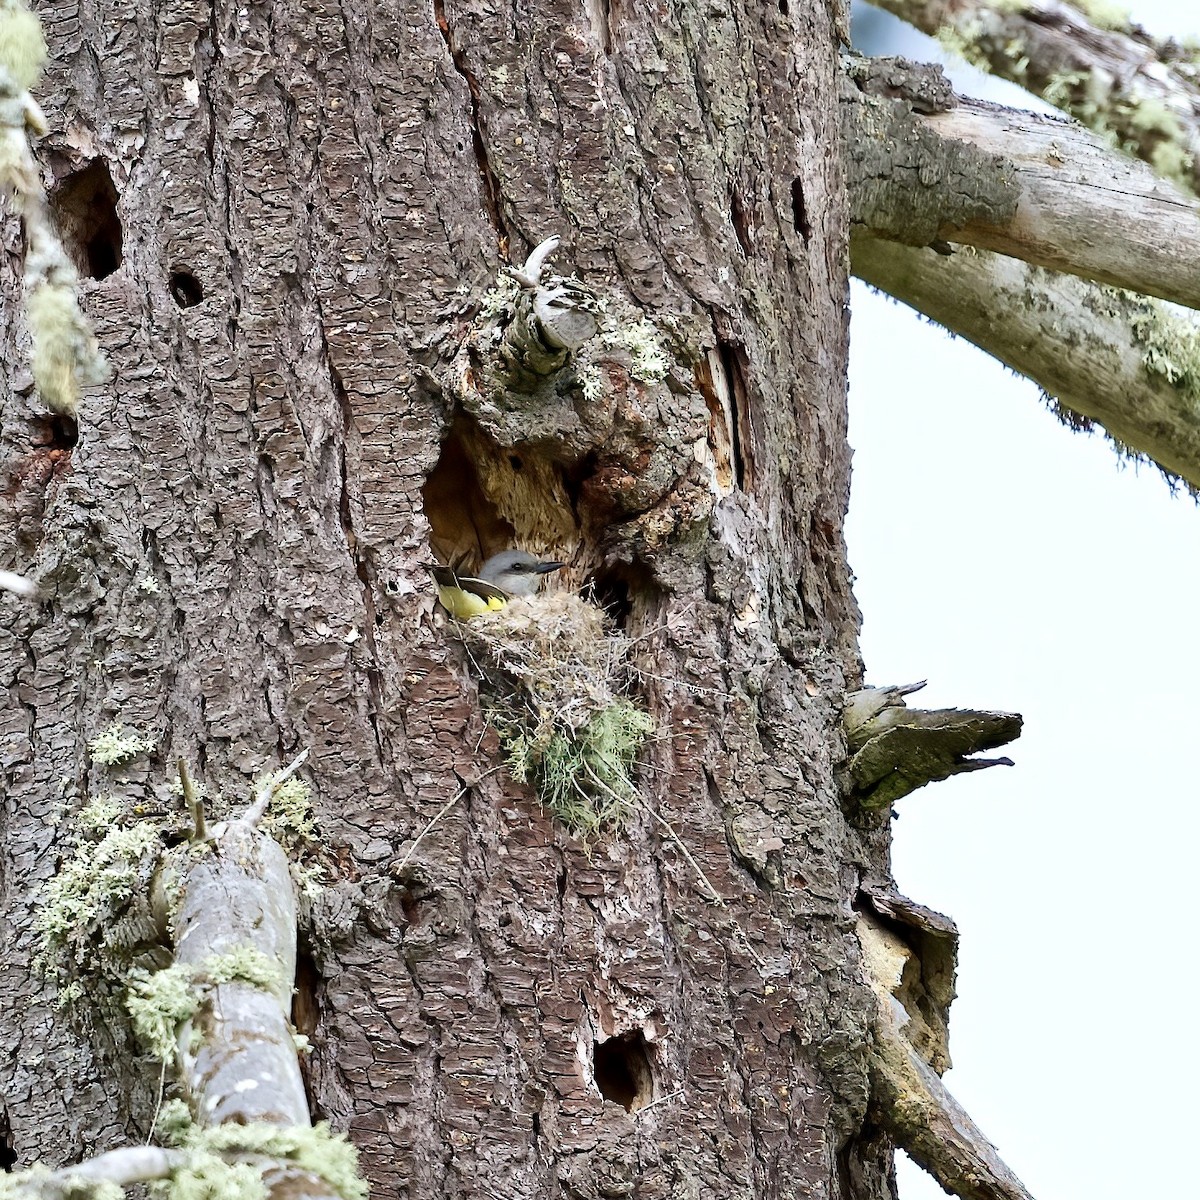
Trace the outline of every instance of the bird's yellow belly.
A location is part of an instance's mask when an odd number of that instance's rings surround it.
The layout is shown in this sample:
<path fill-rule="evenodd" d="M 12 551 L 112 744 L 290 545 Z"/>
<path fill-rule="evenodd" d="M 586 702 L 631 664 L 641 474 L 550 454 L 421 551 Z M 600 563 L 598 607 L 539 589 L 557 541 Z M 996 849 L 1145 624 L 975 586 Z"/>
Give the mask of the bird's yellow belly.
<path fill-rule="evenodd" d="M 505 601 L 495 597 L 485 598 L 457 587 L 438 585 L 439 600 L 451 615 L 460 620 L 465 620 L 504 608 Z"/>

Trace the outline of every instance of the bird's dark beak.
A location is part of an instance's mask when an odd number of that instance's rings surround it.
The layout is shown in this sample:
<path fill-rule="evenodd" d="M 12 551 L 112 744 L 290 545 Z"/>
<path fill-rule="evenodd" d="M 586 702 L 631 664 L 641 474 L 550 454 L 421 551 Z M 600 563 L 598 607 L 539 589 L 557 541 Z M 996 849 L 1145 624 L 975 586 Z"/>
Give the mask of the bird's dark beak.
<path fill-rule="evenodd" d="M 565 562 L 553 561 L 539 563 L 536 568 L 537 573 L 542 574 L 550 573 L 567 565 Z"/>

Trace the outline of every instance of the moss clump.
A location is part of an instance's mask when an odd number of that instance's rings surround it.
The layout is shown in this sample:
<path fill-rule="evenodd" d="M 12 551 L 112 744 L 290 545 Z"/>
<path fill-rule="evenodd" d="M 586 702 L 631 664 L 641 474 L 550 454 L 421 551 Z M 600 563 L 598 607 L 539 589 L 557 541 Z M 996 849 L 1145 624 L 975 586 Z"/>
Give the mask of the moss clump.
<path fill-rule="evenodd" d="M 482 679 L 488 720 L 499 735 L 514 777 L 533 786 L 543 804 L 577 837 L 590 840 L 604 828 L 620 826 L 637 800 L 633 776 L 637 753 L 654 727 L 650 717 L 639 709 L 622 693 L 630 681 L 629 641 L 606 627 L 603 613 L 574 594 L 555 592 L 543 596 L 515 599 L 498 612 L 473 619 L 459 628 Z"/>
<path fill-rule="evenodd" d="M 632 778 L 636 757 L 645 739 L 654 730 L 651 718 L 624 698 L 616 698 L 577 729 L 567 732 L 556 729 L 540 744 L 531 739 L 523 728 L 514 730 L 506 737 L 502 717 L 497 728 L 508 752 L 508 762 L 515 779 L 534 783 L 543 802 L 575 835 L 587 840 L 598 834 L 603 827 L 622 825 L 638 798 Z"/>

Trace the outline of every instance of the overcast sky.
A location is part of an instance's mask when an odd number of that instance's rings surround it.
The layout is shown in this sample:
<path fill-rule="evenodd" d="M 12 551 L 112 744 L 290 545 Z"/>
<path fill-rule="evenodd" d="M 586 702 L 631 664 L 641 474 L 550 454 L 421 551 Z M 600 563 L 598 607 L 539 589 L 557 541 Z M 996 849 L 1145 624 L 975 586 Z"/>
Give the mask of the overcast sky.
<path fill-rule="evenodd" d="M 1016 763 L 928 787 L 898 803 L 893 868 L 904 893 L 956 919 L 962 938 L 947 1084 L 1038 1200 L 1125 1200 L 1195 1194 L 1188 1146 L 1195 1145 L 1200 1050 L 1193 1034 L 1197 942 L 1192 907 L 1200 829 L 1197 761 L 1200 675 L 1200 507 L 1170 491 L 1152 467 L 1122 467 L 1102 437 L 1071 434 L 1041 404 L 1037 390 L 976 350 L 856 283 L 853 296 L 850 412 L 855 474 L 847 535 L 863 619 L 863 652 L 870 684 L 930 680 L 915 703 L 1020 711 L 1026 731 L 1008 751 Z M 1134 18 L 1157 33 L 1200 34 L 1200 6 L 1193 0 L 1134 0 Z M 938 1200 L 944 1193 L 929 1177 L 901 1162 L 901 1200 Z M 862 49 L 932 60 L 931 43 L 910 32 L 904 47 L 863 42 Z M 984 88 L 964 70 L 958 90 L 980 96 Z"/>

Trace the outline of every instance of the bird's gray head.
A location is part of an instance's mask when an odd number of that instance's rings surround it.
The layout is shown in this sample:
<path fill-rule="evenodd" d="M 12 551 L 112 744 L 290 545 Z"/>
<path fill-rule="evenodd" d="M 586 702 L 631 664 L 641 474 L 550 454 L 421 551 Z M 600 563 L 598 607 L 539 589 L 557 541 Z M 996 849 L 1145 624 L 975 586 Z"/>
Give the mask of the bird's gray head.
<path fill-rule="evenodd" d="M 479 578 L 495 585 L 515 596 L 533 595 L 537 590 L 541 576 L 561 568 L 565 563 L 557 561 L 542 561 L 524 550 L 506 550 L 492 556 L 484 563 L 479 572 Z"/>

